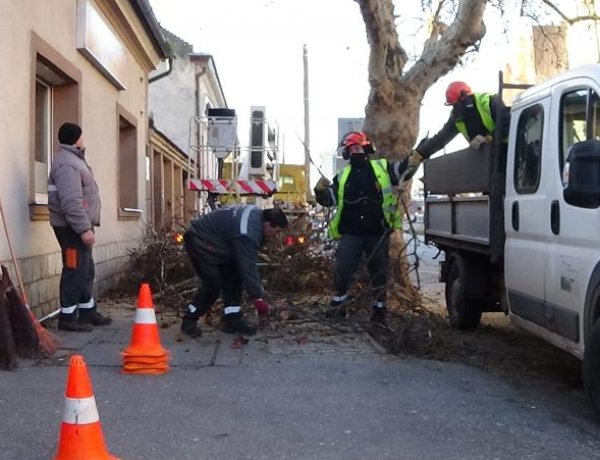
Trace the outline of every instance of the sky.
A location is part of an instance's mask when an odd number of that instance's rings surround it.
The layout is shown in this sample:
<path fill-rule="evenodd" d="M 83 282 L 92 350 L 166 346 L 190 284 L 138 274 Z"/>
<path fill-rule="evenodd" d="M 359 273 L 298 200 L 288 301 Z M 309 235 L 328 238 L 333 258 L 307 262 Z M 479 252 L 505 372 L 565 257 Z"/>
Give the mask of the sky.
<path fill-rule="evenodd" d="M 251 105 L 266 105 L 266 116 L 280 126 L 280 144 L 287 163 L 303 163 L 304 147 L 299 139 L 304 136 L 303 44 L 308 50 L 310 119 L 310 145 L 312 159 L 329 178 L 333 174 L 331 158 L 337 147 L 337 118 L 363 118 L 369 92 L 367 68 L 369 52 L 364 23 L 357 2 L 348 0 L 149 0 L 160 24 L 194 46 L 194 52 L 212 53 L 229 107 L 236 110 L 240 128 L 238 134 L 242 145 L 248 145 L 247 125 Z M 445 88 L 453 79 L 464 79 L 477 91 L 496 92 L 498 87 L 498 72 L 504 65 L 509 44 L 506 38 L 499 38 L 494 32 L 502 22 L 489 11 L 485 15 L 488 32 L 479 53 L 466 67 L 460 68 L 440 80 L 426 94 L 421 111 L 421 134 L 438 132 L 449 114 L 449 109 L 443 105 Z M 421 2 L 402 0 L 404 21 L 399 28 L 400 33 L 417 34 L 422 25 L 420 10 L 410 11 L 409 6 L 417 7 Z M 317 181 L 318 175 L 313 173 L 312 182 Z"/>
<path fill-rule="evenodd" d="M 228 105 L 237 111 L 240 142 L 247 145 L 249 135 L 241 129 L 250 116 L 250 105 L 265 105 L 267 118 L 278 123 L 281 133 L 280 141 L 286 155 L 285 162 L 300 163 L 304 161 L 304 148 L 298 137 L 304 138 L 303 47 L 306 43 L 308 52 L 311 154 L 316 164 L 321 163 L 322 154 L 332 155 L 337 145 L 337 117 L 362 117 L 369 92 L 367 73 L 368 46 L 358 5 L 351 0 L 211 0 L 150 0 L 151 5 L 161 25 L 193 45 L 194 51 L 209 53 L 213 55 Z"/>

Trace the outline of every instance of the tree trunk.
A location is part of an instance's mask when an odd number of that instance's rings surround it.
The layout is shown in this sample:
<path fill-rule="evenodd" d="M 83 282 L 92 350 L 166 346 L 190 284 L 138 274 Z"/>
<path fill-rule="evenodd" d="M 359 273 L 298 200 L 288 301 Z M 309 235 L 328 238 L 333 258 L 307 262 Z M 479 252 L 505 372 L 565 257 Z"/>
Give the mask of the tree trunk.
<path fill-rule="evenodd" d="M 368 42 L 370 46 L 369 69 L 369 81 L 371 89 L 366 109 L 365 130 L 375 144 L 380 155 L 392 161 L 398 161 L 405 157 L 417 140 L 420 107 L 425 93 L 437 80 L 455 67 L 467 50 L 483 38 L 485 29 L 482 19 L 487 0 L 459 0 L 452 24 L 447 28 L 438 18 L 444 2 L 440 1 L 438 10 L 431 20 L 431 33 L 425 43 L 423 53 L 410 69 L 404 72 L 408 59 L 407 54 L 399 42 L 392 0 L 355 0 L 359 5 L 365 23 Z M 390 258 L 390 279 L 399 300 L 404 304 L 419 301 L 418 293 L 410 281 L 404 241 L 402 232 L 396 232 L 391 241 Z M 410 184 L 404 184 L 398 200 L 410 204 Z"/>

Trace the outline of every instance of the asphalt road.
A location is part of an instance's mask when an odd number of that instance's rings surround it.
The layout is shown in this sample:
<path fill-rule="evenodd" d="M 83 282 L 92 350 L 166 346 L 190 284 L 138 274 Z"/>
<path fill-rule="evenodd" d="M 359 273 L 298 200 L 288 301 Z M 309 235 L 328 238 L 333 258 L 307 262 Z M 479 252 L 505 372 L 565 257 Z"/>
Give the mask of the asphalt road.
<path fill-rule="evenodd" d="M 600 458 L 600 429 L 590 419 L 575 422 L 536 400 L 528 390 L 515 388 L 495 377 L 464 365 L 400 358 L 383 354 L 367 335 L 361 333 L 333 335 L 317 330 L 300 342 L 296 336 L 259 334 L 241 348 L 232 348 L 234 337 L 217 331 L 207 332 L 200 340 L 180 339 L 176 324 L 160 331 L 163 345 L 171 351 L 171 372 L 162 376 L 128 376 L 120 373 L 120 352 L 130 340 L 133 310 L 128 304 L 112 310 L 115 324 L 88 334 L 62 334 L 62 347 L 55 359 L 38 362 L 22 361 L 18 371 L 0 373 L 1 459 L 49 459 L 55 454 L 63 409 L 67 356 L 81 352 L 88 364 L 104 434 L 111 453 L 127 460 L 256 459 L 579 459 Z"/>

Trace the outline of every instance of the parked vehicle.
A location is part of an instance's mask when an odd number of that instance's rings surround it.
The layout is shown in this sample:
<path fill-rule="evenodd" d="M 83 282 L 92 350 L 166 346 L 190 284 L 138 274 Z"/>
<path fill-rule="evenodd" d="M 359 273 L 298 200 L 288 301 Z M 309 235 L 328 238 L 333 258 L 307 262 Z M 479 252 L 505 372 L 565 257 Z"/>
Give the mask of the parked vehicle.
<path fill-rule="evenodd" d="M 596 408 L 600 408 L 600 230 L 600 64 L 571 70 L 544 83 L 529 88 L 520 94 L 512 105 L 509 133 L 496 132 L 494 145 L 488 144 L 478 150 L 469 149 L 434 158 L 425 163 L 425 239 L 446 252 L 445 261 L 441 263 L 441 279 L 445 284 L 446 303 L 452 326 L 463 329 L 474 329 L 479 324 L 482 312 L 501 311 L 507 313 L 515 324 L 583 359 L 584 384 Z M 500 93 L 507 87 L 500 78 Z"/>

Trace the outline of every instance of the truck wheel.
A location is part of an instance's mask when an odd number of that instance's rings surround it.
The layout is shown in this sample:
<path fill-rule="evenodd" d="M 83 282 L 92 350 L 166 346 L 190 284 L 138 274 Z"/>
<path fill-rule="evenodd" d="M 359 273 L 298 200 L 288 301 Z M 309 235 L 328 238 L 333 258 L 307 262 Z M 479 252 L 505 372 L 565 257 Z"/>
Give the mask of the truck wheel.
<path fill-rule="evenodd" d="M 586 339 L 582 370 L 584 387 L 596 411 L 600 416 L 600 320 L 596 320 L 589 333 Z M 600 287 L 597 287 L 593 296 L 592 305 L 596 305 L 600 300 Z"/>
<path fill-rule="evenodd" d="M 453 327 L 463 330 L 474 330 L 479 324 L 481 319 L 482 311 L 478 301 L 468 298 L 469 284 L 477 281 L 469 278 L 469 272 L 466 267 L 465 261 L 463 257 L 457 255 L 452 257 L 446 281 L 445 288 L 446 307 L 447 307 L 450 322 Z"/>

